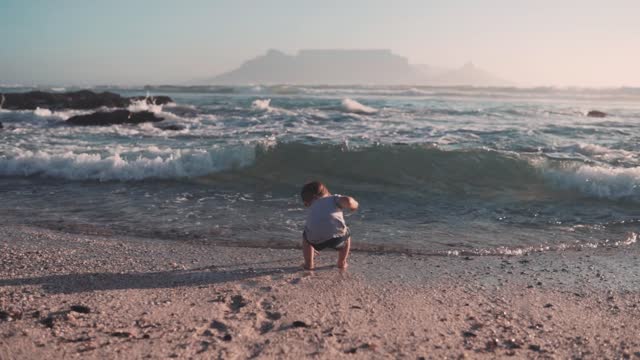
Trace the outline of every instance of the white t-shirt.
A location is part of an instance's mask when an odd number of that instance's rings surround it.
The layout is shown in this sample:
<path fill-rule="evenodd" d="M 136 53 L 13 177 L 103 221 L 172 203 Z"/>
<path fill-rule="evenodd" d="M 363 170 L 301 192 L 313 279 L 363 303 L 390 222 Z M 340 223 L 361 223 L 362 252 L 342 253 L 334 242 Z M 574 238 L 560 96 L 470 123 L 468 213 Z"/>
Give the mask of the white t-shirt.
<path fill-rule="evenodd" d="M 309 243 L 317 244 L 338 237 L 345 236 L 347 229 L 342 210 L 338 204 L 338 199 L 342 196 L 338 195 L 330 195 L 325 197 L 319 198 L 313 201 L 311 205 L 307 210 L 307 214 L 305 228 L 305 234 L 306 238 Z"/>

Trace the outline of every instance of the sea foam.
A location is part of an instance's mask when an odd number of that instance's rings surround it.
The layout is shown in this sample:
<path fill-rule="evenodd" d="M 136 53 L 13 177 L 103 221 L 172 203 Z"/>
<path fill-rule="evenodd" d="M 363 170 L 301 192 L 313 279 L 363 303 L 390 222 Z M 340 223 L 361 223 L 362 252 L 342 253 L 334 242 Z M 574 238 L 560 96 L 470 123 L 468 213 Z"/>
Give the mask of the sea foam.
<path fill-rule="evenodd" d="M 257 111 L 269 113 L 281 114 L 286 115 L 295 115 L 296 113 L 292 111 L 281 108 L 271 106 L 271 99 L 257 99 L 252 102 L 251 107 L 252 110 Z"/>
<path fill-rule="evenodd" d="M 0 158 L 0 175 L 7 176 L 37 176 L 61 178 L 73 180 L 139 180 L 149 178 L 160 178 L 164 179 L 175 178 L 195 177 L 230 169 L 243 167 L 251 164 L 254 160 L 255 152 L 253 147 L 236 146 L 238 147 L 214 148 L 207 150 L 173 150 L 163 156 L 151 153 L 125 154 L 117 152 L 109 154 L 62 152 L 54 153 L 42 151 L 24 151 L 10 158 Z"/>
<path fill-rule="evenodd" d="M 546 180 L 558 188 L 565 189 L 576 190 L 586 195 L 601 198 L 605 198 L 614 200 L 627 199 L 640 199 L 640 167 L 620 168 L 614 168 L 609 166 L 599 165 L 576 165 L 572 164 L 560 168 L 549 166 L 545 166 L 541 167 L 541 171 Z"/>
<path fill-rule="evenodd" d="M 127 110 L 134 112 L 147 111 L 152 112 L 157 114 L 162 113 L 163 105 L 157 105 L 154 103 L 149 103 L 146 98 L 144 99 L 130 101 L 132 103 L 128 106 Z"/>
<path fill-rule="evenodd" d="M 66 110 L 51 111 L 50 109 L 46 108 L 41 108 L 39 107 L 32 111 L 36 117 L 53 119 L 56 120 L 66 120 L 73 116 L 79 115 L 83 115 L 91 113 L 93 111 L 83 110 L 74 110 L 70 109 Z M 28 112 L 31 110 L 25 110 L 22 112 Z"/>
<path fill-rule="evenodd" d="M 263 111 L 268 111 L 273 109 L 270 106 L 271 99 L 257 99 L 253 101 L 251 105 L 252 109 Z"/>
<path fill-rule="evenodd" d="M 342 110 L 346 112 L 360 114 L 372 114 L 377 112 L 377 109 L 364 105 L 356 101 L 349 98 L 342 99 Z"/>

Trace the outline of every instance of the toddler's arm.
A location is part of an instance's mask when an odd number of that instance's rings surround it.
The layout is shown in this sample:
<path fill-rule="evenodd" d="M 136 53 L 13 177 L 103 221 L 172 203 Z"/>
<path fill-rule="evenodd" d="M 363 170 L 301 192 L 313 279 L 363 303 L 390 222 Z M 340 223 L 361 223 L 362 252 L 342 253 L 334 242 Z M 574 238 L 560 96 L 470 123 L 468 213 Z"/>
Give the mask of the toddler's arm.
<path fill-rule="evenodd" d="M 353 198 L 348 196 L 340 196 L 337 201 L 338 205 L 341 209 L 346 209 L 352 211 L 354 211 L 358 209 L 359 205 L 357 201 Z"/>

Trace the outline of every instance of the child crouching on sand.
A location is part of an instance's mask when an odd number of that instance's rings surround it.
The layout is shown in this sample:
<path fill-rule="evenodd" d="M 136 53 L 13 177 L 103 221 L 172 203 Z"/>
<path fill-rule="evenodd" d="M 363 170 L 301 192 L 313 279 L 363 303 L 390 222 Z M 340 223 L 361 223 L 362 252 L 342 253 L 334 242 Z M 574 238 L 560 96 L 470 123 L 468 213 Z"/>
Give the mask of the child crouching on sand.
<path fill-rule="evenodd" d="M 337 265 L 339 269 L 347 269 L 347 259 L 350 249 L 351 235 L 344 219 L 343 210 L 356 211 L 359 205 L 354 198 L 346 196 L 332 195 L 321 182 L 315 181 L 306 184 L 302 188 L 301 195 L 304 205 L 308 208 L 305 227 L 303 234 L 303 244 L 304 268 L 308 270 L 314 270 L 314 256 L 315 250 L 320 251 L 326 248 L 333 248 L 339 252 Z"/>

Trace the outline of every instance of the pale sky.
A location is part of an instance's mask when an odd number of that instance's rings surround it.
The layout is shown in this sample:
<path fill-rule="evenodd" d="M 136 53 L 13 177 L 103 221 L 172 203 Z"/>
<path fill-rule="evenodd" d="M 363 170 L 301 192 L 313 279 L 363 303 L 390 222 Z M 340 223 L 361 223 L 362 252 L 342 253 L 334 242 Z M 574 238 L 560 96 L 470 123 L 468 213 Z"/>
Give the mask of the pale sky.
<path fill-rule="evenodd" d="M 385 48 L 408 58 L 411 63 L 448 67 L 458 67 L 469 61 L 484 69 L 521 85 L 640 86 L 640 0 L 402 0 L 316 1 L 294 0 L 250 1 L 198 0 L 114 0 L 104 1 L 70 0 L 0 0 L 0 84 L 144 84 L 183 83 L 193 79 L 206 78 L 234 68 L 271 48 L 294 54 L 300 49 L 374 49 Z"/>

